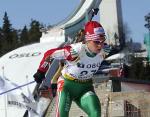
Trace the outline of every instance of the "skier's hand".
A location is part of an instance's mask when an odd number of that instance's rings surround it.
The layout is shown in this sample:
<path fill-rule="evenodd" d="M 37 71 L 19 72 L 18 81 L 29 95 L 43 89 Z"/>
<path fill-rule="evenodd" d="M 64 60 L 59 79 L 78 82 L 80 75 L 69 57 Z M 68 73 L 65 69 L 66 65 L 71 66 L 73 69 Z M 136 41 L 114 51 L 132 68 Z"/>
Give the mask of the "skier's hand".
<path fill-rule="evenodd" d="M 111 46 L 106 43 L 104 43 L 103 49 L 106 57 L 109 55 L 112 49 Z"/>
<path fill-rule="evenodd" d="M 55 97 L 57 92 L 57 84 L 55 83 L 53 84 L 51 84 L 52 96 Z"/>
<path fill-rule="evenodd" d="M 45 73 L 39 70 L 37 70 L 37 72 L 33 75 L 34 79 L 36 82 L 37 83 L 42 83 L 43 79 L 45 79 Z"/>

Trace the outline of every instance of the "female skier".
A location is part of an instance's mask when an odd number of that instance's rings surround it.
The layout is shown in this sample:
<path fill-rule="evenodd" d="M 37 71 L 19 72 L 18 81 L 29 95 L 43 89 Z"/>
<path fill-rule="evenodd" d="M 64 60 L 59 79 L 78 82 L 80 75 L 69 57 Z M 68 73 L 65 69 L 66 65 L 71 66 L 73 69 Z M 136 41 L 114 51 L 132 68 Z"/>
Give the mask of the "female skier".
<path fill-rule="evenodd" d="M 85 43 L 79 42 L 81 43 L 72 44 L 61 48 L 57 48 L 49 50 L 45 53 L 43 58 L 36 73 L 34 75 L 35 81 L 40 84 L 45 77 L 45 74 L 48 68 L 49 63 L 48 63 L 52 58 L 57 59 L 64 60 L 65 64 L 61 72 L 61 76 L 58 79 L 57 84 L 57 96 L 56 109 L 57 107 L 56 117 L 68 117 L 72 101 L 76 101 L 74 102 L 90 117 L 101 117 L 101 109 L 100 102 L 95 92 L 93 87 L 92 80 L 93 74 L 95 74 L 100 66 L 102 61 L 103 61 L 102 49 L 104 45 L 105 39 L 105 33 L 103 28 L 101 24 L 100 24 L 96 21 L 90 21 L 85 24 Z M 52 89 L 56 87 L 55 85 L 52 85 Z"/>

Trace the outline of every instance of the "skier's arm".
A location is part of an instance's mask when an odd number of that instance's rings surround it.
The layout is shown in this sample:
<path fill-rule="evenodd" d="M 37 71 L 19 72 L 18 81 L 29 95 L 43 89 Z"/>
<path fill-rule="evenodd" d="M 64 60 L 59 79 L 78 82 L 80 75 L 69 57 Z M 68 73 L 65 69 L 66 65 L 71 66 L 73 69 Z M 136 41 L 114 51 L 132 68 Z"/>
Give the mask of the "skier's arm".
<path fill-rule="evenodd" d="M 37 71 L 33 76 L 35 80 L 37 83 L 41 83 L 42 81 L 45 77 L 45 73 L 46 73 L 48 69 L 50 64 L 51 64 L 51 59 L 62 59 L 71 60 L 73 59 L 70 52 L 71 46 L 66 46 L 62 48 L 57 48 L 51 49 L 46 52 L 45 52 L 44 56 L 41 61 Z"/>

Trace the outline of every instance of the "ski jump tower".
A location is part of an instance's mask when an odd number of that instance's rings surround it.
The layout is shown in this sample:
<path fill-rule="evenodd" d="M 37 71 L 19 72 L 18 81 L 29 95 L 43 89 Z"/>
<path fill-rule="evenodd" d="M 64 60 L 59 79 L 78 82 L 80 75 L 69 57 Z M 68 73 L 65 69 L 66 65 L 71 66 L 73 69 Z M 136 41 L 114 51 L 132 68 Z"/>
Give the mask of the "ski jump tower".
<path fill-rule="evenodd" d="M 119 46 L 120 47 L 124 47 L 125 41 L 123 31 L 123 22 L 122 13 L 121 0 L 102 0 L 100 6 L 100 21 L 104 28 L 110 44 L 111 44 L 117 47 Z"/>

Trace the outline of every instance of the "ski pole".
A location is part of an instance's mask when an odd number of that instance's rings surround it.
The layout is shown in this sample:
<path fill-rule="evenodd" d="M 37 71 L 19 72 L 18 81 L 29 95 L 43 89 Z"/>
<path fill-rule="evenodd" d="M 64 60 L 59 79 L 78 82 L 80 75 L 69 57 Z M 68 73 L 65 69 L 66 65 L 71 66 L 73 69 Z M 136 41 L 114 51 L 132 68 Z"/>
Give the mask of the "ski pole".
<path fill-rule="evenodd" d="M 14 88 L 8 90 L 0 93 L 0 95 L 3 95 L 4 94 L 12 91 L 20 88 L 26 86 L 30 84 L 35 83 L 35 81 L 31 81 L 31 82 L 18 86 Z"/>

